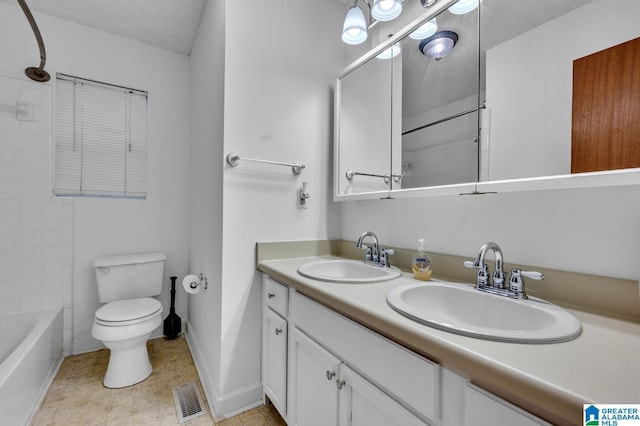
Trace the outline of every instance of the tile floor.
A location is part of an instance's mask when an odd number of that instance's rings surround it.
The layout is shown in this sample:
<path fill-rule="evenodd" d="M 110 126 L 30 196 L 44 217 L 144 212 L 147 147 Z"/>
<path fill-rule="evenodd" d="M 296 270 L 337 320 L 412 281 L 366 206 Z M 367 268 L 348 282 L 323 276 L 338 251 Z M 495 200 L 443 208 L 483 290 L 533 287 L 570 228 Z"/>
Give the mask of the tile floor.
<path fill-rule="evenodd" d="M 33 419 L 32 426 L 57 425 L 71 426 L 112 425 L 122 426 L 129 425 L 179 425 L 171 387 L 193 381 L 197 382 L 202 396 L 205 397 L 185 338 L 170 340 L 159 338 L 148 341 L 149 354 L 154 370 L 151 376 L 141 383 L 123 389 L 107 389 L 101 383 L 108 364 L 109 351 L 105 350 L 79 355 L 66 357 L 40 409 Z M 181 425 L 259 426 L 286 425 L 273 407 L 262 406 L 216 424 L 209 413 L 186 422 Z"/>

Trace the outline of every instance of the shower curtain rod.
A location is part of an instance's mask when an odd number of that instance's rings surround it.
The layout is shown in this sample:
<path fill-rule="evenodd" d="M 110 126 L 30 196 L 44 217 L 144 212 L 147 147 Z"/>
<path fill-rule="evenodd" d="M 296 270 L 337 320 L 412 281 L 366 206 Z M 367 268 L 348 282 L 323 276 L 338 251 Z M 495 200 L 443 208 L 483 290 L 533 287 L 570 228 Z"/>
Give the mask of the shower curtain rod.
<path fill-rule="evenodd" d="M 43 40 L 36 22 L 25 0 L 17 0 L 17 1 L 24 13 L 32 29 L 38 45 L 40 53 L 40 63 L 39 67 L 29 67 L 25 69 L 25 74 L 32 80 L 40 82 L 46 82 L 50 80 L 50 76 L 44 69 L 46 61 L 46 52 Z"/>

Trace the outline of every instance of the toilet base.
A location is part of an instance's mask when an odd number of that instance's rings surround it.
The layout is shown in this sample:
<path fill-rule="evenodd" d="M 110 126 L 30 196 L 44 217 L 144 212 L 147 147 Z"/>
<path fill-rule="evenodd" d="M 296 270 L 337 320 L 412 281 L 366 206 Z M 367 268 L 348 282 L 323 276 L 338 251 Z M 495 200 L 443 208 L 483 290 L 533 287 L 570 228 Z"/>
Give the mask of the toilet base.
<path fill-rule="evenodd" d="M 103 382 L 104 386 L 108 388 L 122 388 L 136 384 L 148 378 L 152 372 L 152 367 L 149 358 L 146 345 L 146 337 L 141 344 L 132 347 L 122 348 L 114 348 L 107 346 L 111 351 L 107 370 Z"/>

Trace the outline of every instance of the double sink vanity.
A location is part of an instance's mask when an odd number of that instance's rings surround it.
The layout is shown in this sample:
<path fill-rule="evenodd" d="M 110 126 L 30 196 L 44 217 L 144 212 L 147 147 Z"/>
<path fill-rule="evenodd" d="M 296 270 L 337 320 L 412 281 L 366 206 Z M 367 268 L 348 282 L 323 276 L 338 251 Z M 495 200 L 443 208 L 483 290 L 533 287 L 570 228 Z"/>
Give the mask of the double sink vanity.
<path fill-rule="evenodd" d="M 581 424 L 584 403 L 637 403 L 640 399 L 639 368 L 636 361 L 640 348 L 640 327 L 637 320 L 628 321 L 588 312 L 592 308 L 548 303 L 535 297 L 506 297 L 479 290 L 479 285 L 461 283 L 459 272 L 468 273 L 459 259 L 436 258 L 433 281 L 423 282 L 395 267 L 365 265 L 351 242 L 320 242 L 258 243 L 258 269 L 264 273 L 263 344 L 263 387 L 266 397 L 274 404 L 289 425 L 365 424 L 370 425 Z M 395 255 L 401 268 L 407 270 L 408 251 Z M 550 286 L 563 274 L 544 271 Z M 527 281 L 530 293 L 543 281 Z"/>

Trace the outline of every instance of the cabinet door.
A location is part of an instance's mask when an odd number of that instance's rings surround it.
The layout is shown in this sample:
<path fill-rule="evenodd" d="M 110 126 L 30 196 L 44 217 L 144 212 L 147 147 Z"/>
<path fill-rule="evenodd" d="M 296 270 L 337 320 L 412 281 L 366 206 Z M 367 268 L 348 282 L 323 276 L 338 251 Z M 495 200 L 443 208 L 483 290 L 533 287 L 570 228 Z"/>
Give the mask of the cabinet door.
<path fill-rule="evenodd" d="M 289 397 L 289 424 L 297 426 L 337 426 L 337 409 L 338 399 L 337 374 L 340 361 L 327 351 L 297 329 L 292 326 L 290 338 L 290 354 L 289 372 L 290 376 Z"/>
<path fill-rule="evenodd" d="M 383 392 L 345 365 L 341 363 L 338 382 L 339 392 L 339 426 L 423 426 L 428 425 Z"/>
<path fill-rule="evenodd" d="M 282 318 L 269 308 L 265 308 L 264 312 L 263 329 L 263 369 L 262 373 L 263 387 L 265 393 L 283 417 L 286 417 L 286 386 L 287 352 L 287 321 Z"/>

